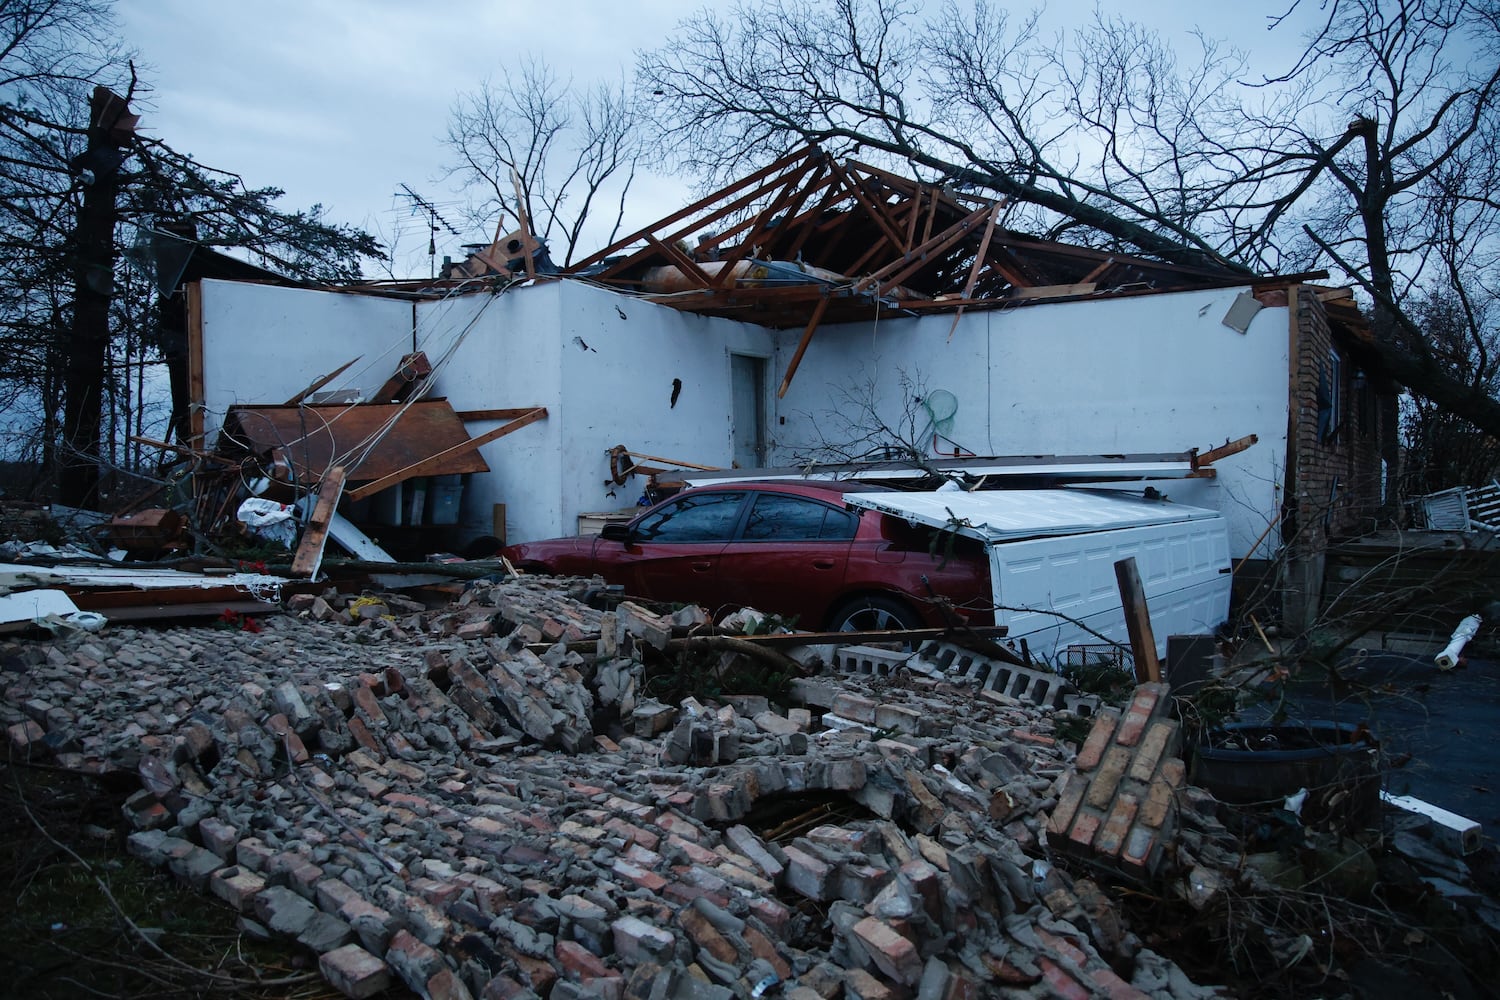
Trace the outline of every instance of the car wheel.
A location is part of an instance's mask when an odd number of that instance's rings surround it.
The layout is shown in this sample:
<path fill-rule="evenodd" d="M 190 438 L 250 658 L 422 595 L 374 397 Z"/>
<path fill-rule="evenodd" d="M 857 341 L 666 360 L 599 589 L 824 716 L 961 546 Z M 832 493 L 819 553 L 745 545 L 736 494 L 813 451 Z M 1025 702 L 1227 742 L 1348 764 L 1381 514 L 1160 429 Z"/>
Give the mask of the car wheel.
<path fill-rule="evenodd" d="M 924 623 L 911 607 L 898 600 L 876 595 L 871 595 L 851 601 L 841 606 L 832 617 L 830 629 L 834 631 L 873 631 L 913 629 L 923 627 Z"/>

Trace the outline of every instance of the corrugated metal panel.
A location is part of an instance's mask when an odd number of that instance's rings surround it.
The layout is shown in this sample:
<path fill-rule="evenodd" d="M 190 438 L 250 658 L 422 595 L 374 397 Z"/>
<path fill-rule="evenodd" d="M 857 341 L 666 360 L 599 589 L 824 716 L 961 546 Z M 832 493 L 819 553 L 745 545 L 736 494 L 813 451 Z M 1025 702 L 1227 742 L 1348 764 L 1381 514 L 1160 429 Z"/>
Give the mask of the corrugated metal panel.
<path fill-rule="evenodd" d="M 999 490 L 975 492 L 949 491 L 902 493 L 858 493 L 845 496 L 848 505 L 878 510 L 911 521 L 949 529 L 992 543 L 1025 538 L 1059 536 L 1220 517 L 1217 511 L 1103 491 L 1071 490 Z"/>

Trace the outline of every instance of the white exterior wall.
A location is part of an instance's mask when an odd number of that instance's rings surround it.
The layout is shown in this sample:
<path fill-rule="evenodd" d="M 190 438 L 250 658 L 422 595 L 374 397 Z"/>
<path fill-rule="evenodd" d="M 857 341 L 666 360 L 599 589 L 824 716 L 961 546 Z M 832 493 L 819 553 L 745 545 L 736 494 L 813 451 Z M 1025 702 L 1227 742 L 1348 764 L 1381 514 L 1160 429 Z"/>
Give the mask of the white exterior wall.
<path fill-rule="evenodd" d="M 1288 310 L 1284 307 L 1262 308 L 1243 335 L 1220 322 L 1242 289 L 1230 288 L 1049 304 L 965 314 L 949 341 L 950 315 L 825 327 L 818 330 L 789 390 L 772 419 L 776 447 L 772 465 L 792 465 L 835 426 L 831 400 L 873 379 L 880 413 L 892 427 L 900 423 L 903 373 L 929 391 L 947 389 L 960 401 L 950 438 L 979 455 L 1092 454 L 1170 452 L 1209 448 L 1254 432 L 1260 441 L 1246 451 L 1216 463 L 1218 480 L 1170 481 L 1154 485 L 1176 501 L 1222 510 L 1230 522 L 1230 552 L 1237 558 L 1246 554 L 1279 510 L 1286 449 L 1289 359 Z M 796 347 L 794 331 L 782 337 L 777 355 L 778 377 Z M 1279 541 L 1273 531 L 1256 551 L 1263 556 Z"/>
<path fill-rule="evenodd" d="M 279 404 L 301 392 L 314 380 L 357 358 L 361 359 L 325 389 L 357 387 L 370 394 L 381 386 L 412 347 L 412 303 L 399 300 L 230 281 L 206 279 L 202 281 L 202 332 L 205 428 L 211 444 L 229 406 L 240 404 Z"/>
<path fill-rule="evenodd" d="M 280 403 L 355 356 L 361 360 L 324 389 L 360 389 L 367 397 L 386 381 L 404 353 L 423 349 L 437 370 L 434 389 L 458 411 L 545 406 L 548 417 L 480 447 L 492 473 L 471 477 L 460 514 L 464 537 L 491 534 L 494 503 L 505 503 L 509 541 L 523 541 L 575 532 L 579 513 L 628 507 L 639 497 L 643 483 L 635 478 L 609 496 L 609 447 L 624 443 L 630 450 L 708 465 L 728 465 L 732 454 L 731 352 L 770 358 L 775 348 L 771 332 L 752 325 L 691 315 L 573 282 L 544 282 L 495 296 L 475 295 L 421 302 L 220 281 L 204 281 L 204 381 L 210 428 L 216 430 L 229 404 Z M 501 426 L 498 420 L 467 423 L 472 437 Z M 683 383 L 676 406 L 670 405 L 674 377 Z"/>
<path fill-rule="evenodd" d="M 948 389 L 960 400 L 951 439 L 979 454 L 1099 454 L 1203 449 L 1255 432 L 1259 444 L 1217 464 L 1218 479 L 1155 484 L 1176 501 L 1222 510 L 1231 522 L 1231 555 L 1244 556 L 1278 510 L 1286 449 L 1288 310 L 1263 308 L 1243 335 L 1220 323 L 1240 288 L 1051 304 L 967 314 L 949 341 L 950 314 L 819 329 L 784 400 L 773 398 L 801 331 L 772 331 L 749 324 L 688 314 L 576 282 L 544 282 L 496 296 L 472 295 L 416 304 L 396 299 L 207 280 L 202 283 L 205 399 L 211 431 L 233 403 L 279 403 L 357 355 L 361 360 L 326 389 L 359 388 L 367 394 L 386 381 L 403 353 L 422 348 L 435 365 L 461 336 L 450 360 L 440 368 L 435 388 L 458 410 L 546 406 L 549 417 L 480 448 L 493 474 L 472 477 L 460 517 L 465 538 L 492 533 L 492 504 L 506 503 L 510 542 L 573 533 L 580 513 L 629 507 L 641 493 L 639 478 L 609 494 L 607 450 L 613 446 L 705 465 L 728 465 L 733 454 L 730 355 L 769 357 L 765 432 L 772 465 L 793 465 L 823 436 L 837 438 L 831 413 L 843 395 L 872 380 L 887 423 L 899 422 L 903 372 L 930 390 Z M 466 425 L 475 437 L 499 425 L 493 421 Z M 670 405 L 673 378 L 684 383 L 675 408 Z M 1278 540 L 1273 531 L 1256 552 L 1266 555 Z"/>
<path fill-rule="evenodd" d="M 774 352 L 773 332 L 760 327 L 729 320 L 698 316 L 577 283 L 560 283 L 564 290 L 561 317 L 562 377 L 567 408 L 563 414 L 561 520 L 551 535 L 575 533 L 579 513 L 629 507 L 639 499 L 645 484 L 639 476 L 610 491 L 608 449 L 622 444 L 632 451 L 708 466 L 730 467 L 733 455 L 730 356 L 735 353 L 770 358 Z M 675 407 L 671 404 L 675 378 L 682 381 Z"/>
<path fill-rule="evenodd" d="M 418 308 L 418 345 L 435 365 L 458 336 L 464 336 L 451 361 L 441 367 L 434 388 L 458 410 L 546 406 L 548 417 L 481 447 L 492 474 L 471 478 L 460 515 L 465 537 L 491 534 L 494 503 L 506 504 L 507 541 L 516 542 L 575 533 L 579 513 L 630 507 L 645 485 L 638 477 L 610 493 L 608 449 L 621 443 L 631 450 L 707 465 L 728 464 L 731 451 L 729 353 L 772 355 L 772 334 L 756 326 L 695 316 L 566 280 L 519 288 L 500 296 L 467 296 L 444 302 L 421 303 Z M 474 437 L 501 425 L 497 422 L 471 422 L 466 427 Z M 675 407 L 670 404 L 674 377 L 684 384 Z"/>

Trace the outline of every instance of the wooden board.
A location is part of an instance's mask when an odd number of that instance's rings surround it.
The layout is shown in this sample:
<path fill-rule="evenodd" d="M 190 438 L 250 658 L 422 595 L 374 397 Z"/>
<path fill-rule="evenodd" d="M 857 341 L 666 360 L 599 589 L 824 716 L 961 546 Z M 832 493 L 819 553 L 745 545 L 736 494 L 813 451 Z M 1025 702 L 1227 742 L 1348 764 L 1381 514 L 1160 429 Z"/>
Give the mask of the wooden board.
<path fill-rule="evenodd" d="M 315 405 L 294 407 L 270 406 L 235 406 L 225 416 L 225 434 L 255 453 L 274 451 L 290 463 L 301 483 L 317 483 L 335 462 L 344 462 L 349 482 L 367 482 L 385 477 L 470 440 L 461 418 L 446 400 L 425 400 L 410 404 Z M 429 474 L 459 474 L 491 471 L 477 450 L 456 451 Z M 365 443 L 378 437 L 379 441 L 366 451 Z"/>
<path fill-rule="evenodd" d="M 291 569 L 291 575 L 311 578 L 315 577 L 321 564 L 329 531 L 336 513 L 337 504 L 342 496 L 346 471 L 341 467 L 334 467 L 322 481 L 319 487 L 316 502 L 293 561 Z"/>

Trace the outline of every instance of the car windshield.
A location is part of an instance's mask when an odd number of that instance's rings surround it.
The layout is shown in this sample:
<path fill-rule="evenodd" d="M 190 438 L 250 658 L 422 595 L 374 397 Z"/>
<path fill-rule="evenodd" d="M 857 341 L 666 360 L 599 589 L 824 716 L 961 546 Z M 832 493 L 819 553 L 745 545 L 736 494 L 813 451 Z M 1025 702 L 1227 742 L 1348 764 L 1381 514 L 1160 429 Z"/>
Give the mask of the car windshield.
<path fill-rule="evenodd" d="M 746 494 L 741 490 L 683 495 L 642 517 L 634 526 L 633 533 L 638 540 L 658 542 L 692 542 L 730 539 L 738 520 L 741 507 Z"/>

